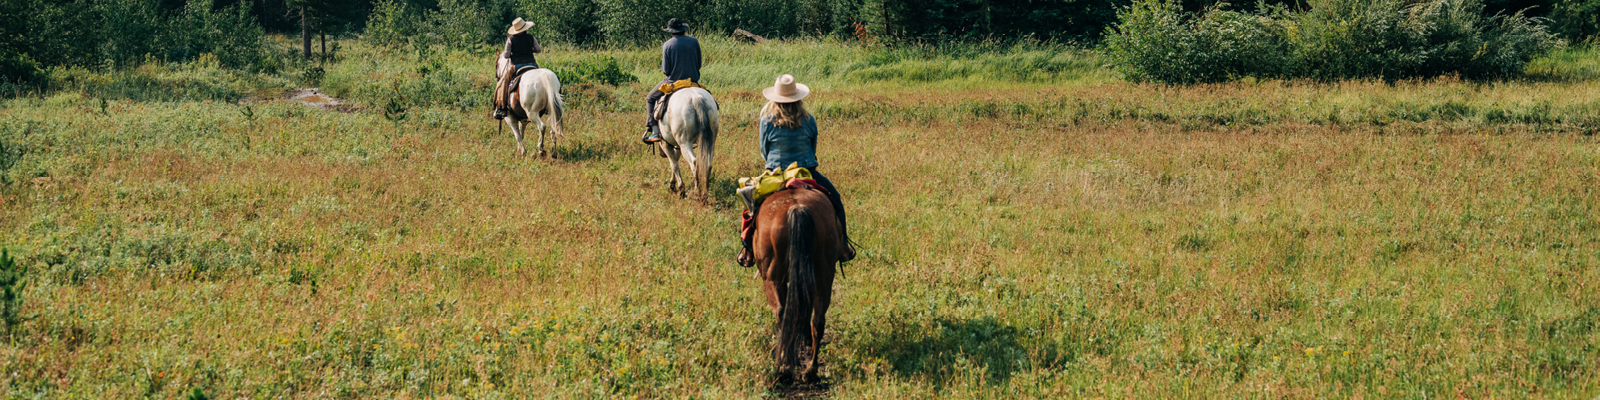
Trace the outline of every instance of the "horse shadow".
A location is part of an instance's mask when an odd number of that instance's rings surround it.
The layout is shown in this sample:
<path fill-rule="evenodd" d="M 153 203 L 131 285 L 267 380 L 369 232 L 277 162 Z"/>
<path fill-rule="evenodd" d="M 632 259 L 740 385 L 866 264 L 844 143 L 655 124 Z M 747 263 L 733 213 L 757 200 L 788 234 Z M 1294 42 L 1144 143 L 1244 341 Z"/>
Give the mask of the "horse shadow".
<path fill-rule="evenodd" d="M 578 139 L 568 140 L 564 138 L 550 151 L 553 156 L 559 160 L 570 162 L 581 162 L 596 161 L 611 158 L 625 150 L 625 143 L 614 140 L 588 140 Z"/>
<path fill-rule="evenodd" d="M 889 328 L 878 335 L 872 335 L 858 345 L 867 359 L 883 359 L 891 373 L 910 379 L 923 378 L 940 385 L 957 376 L 974 377 L 989 385 L 1003 385 L 1013 374 L 1033 368 L 1025 333 L 992 317 L 973 319 L 940 319 L 888 318 Z"/>
<path fill-rule="evenodd" d="M 727 210 L 731 209 L 742 208 L 743 206 L 736 193 L 737 187 L 737 176 L 730 176 L 733 174 L 714 174 L 708 182 L 709 187 L 707 191 L 707 204 L 716 210 Z"/>

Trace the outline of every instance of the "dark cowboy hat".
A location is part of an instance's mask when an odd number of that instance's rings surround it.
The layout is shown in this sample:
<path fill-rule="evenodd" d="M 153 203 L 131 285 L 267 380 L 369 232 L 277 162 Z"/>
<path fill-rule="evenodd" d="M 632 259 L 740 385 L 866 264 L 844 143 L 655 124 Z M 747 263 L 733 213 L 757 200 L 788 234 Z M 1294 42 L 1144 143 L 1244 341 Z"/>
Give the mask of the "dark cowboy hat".
<path fill-rule="evenodd" d="M 667 26 L 662 31 L 673 34 L 683 33 L 690 27 L 677 18 L 673 18 L 668 21 Z"/>

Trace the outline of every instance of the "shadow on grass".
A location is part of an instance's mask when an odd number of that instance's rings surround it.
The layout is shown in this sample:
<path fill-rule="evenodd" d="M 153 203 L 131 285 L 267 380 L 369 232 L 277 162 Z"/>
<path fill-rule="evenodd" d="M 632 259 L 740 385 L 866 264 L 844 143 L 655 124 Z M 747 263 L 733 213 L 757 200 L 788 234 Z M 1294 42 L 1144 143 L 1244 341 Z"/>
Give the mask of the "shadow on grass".
<path fill-rule="evenodd" d="M 719 174 L 714 170 L 711 178 L 708 182 L 708 197 L 707 201 L 715 210 L 741 210 L 743 207 L 736 193 L 738 177 L 731 174 Z"/>
<path fill-rule="evenodd" d="M 600 140 L 596 141 L 586 140 L 562 140 L 550 152 L 560 160 L 571 162 L 579 162 L 596 161 L 611 158 L 625 150 L 623 142 L 612 140 Z"/>
<path fill-rule="evenodd" d="M 990 317 L 976 319 L 960 320 L 941 318 L 930 321 L 918 321 L 908 318 L 891 318 L 888 331 L 871 338 L 861 345 L 865 353 L 888 362 L 896 374 L 909 378 L 919 376 L 926 377 L 931 382 L 944 382 L 964 373 L 981 373 L 988 384 L 1000 384 L 1009 379 L 1013 374 L 1033 368 L 1021 331 Z"/>

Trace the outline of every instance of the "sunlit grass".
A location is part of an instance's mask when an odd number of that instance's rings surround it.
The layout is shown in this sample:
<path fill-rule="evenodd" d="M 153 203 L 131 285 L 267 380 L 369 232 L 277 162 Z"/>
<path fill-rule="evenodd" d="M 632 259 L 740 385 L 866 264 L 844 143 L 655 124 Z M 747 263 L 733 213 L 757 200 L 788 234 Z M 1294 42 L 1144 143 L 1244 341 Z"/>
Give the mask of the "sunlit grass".
<path fill-rule="evenodd" d="M 730 181 L 758 170 L 753 117 L 774 72 L 799 71 L 817 92 L 808 104 L 820 115 L 822 167 L 844 192 L 861 255 L 837 283 L 824 371 L 839 398 L 970 397 L 1511 397 L 1591 398 L 1600 391 L 1594 371 L 1600 363 L 1600 203 L 1600 145 L 1593 136 L 1595 81 L 1252 83 L 1186 87 L 1124 84 L 1087 63 L 1094 55 L 1027 48 L 920 58 L 875 59 L 891 51 L 805 41 L 756 48 L 710 38 L 707 75 L 724 113 L 712 203 L 705 206 L 667 194 L 665 162 L 636 143 L 643 83 L 569 91 L 568 132 L 557 161 L 515 157 L 512 139 L 483 117 L 475 89 L 488 84 L 484 58 L 438 53 L 436 66 L 352 42 L 321 83 L 358 101 L 353 112 L 326 111 L 254 94 L 244 102 L 107 99 L 88 88 L 6 101 L 0 111 L 0 244 L 31 266 L 22 328 L 0 348 L 0 393 L 7 397 L 92 398 L 177 397 L 198 387 L 212 397 L 756 397 L 770 394 L 770 322 L 752 271 L 733 265 L 738 217 Z M 553 50 L 543 61 L 554 67 L 611 57 L 649 83 L 653 50 Z M 297 70 L 232 85 L 234 94 L 301 85 Z M 387 119 L 374 103 L 398 92 L 412 101 L 403 120 Z M 1065 67 L 1047 77 L 996 64 L 1023 59 Z M 908 79 L 917 71 L 966 71 L 957 79 Z"/>

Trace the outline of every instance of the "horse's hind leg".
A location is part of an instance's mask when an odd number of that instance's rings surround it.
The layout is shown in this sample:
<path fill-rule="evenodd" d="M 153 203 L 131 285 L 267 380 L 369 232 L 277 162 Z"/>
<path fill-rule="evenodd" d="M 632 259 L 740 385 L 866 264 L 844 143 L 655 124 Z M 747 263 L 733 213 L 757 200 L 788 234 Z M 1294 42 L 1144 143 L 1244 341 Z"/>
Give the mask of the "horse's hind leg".
<path fill-rule="evenodd" d="M 547 154 L 544 142 L 547 126 L 542 120 L 542 117 L 535 115 L 529 122 L 535 125 L 535 130 L 538 134 L 538 142 L 539 156 L 544 158 Z"/>
<path fill-rule="evenodd" d="M 516 121 L 509 117 L 504 120 L 510 127 L 513 135 L 517 143 L 518 151 L 518 156 L 527 154 L 523 142 L 523 134 L 524 122 Z"/>
<path fill-rule="evenodd" d="M 681 183 L 681 178 L 677 155 L 672 151 L 666 151 L 667 157 L 666 157 L 669 162 L 669 169 L 672 174 L 668 183 L 668 188 L 670 192 L 681 194 L 679 191 Z"/>
<path fill-rule="evenodd" d="M 814 295 L 813 314 L 811 322 L 810 352 L 807 364 L 800 376 L 803 382 L 817 382 L 820 363 L 820 356 L 824 344 L 823 337 L 826 331 L 826 315 L 831 302 L 832 286 L 834 278 L 834 267 L 819 264 L 815 279 L 816 289 Z"/>

